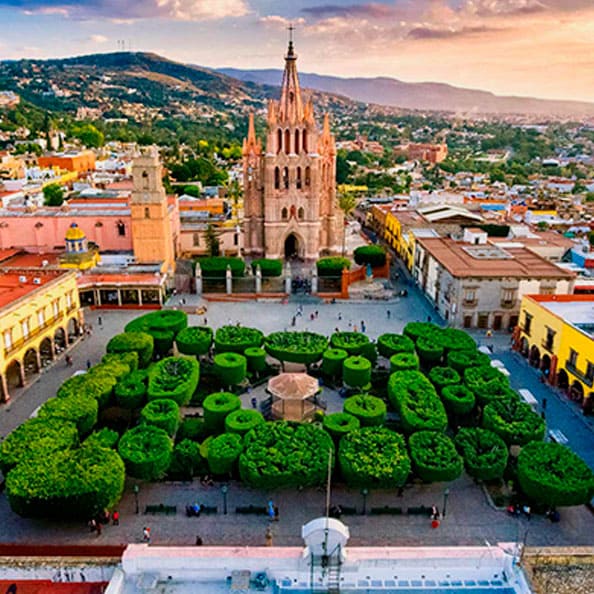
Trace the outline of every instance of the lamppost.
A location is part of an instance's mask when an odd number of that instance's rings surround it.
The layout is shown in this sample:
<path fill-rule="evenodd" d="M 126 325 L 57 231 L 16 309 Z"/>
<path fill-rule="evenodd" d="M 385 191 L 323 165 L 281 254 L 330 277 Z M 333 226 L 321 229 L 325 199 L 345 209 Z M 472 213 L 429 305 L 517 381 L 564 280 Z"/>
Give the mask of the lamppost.
<path fill-rule="evenodd" d="M 139 493 L 139 486 L 140 485 L 136 484 L 133 487 L 133 491 L 135 499 L 135 513 L 139 515 L 139 501 L 138 497 Z"/>
<path fill-rule="evenodd" d="M 447 502 L 449 494 L 449 490 L 450 489 L 446 488 L 443 495 L 443 502 L 442 517 L 446 517 Z"/>
<path fill-rule="evenodd" d="M 223 512 L 225 516 L 227 513 L 227 500 L 228 486 L 226 485 L 222 485 L 221 490 L 221 492 L 223 496 Z"/>
<path fill-rule="evenodd" d="M 363 508 L 362 515 L 366 515 L 366 506 L 367 496 L 369 493 L 368 489 L 366 488 L 361 489 L 361 491 L 363 498 Z"/>

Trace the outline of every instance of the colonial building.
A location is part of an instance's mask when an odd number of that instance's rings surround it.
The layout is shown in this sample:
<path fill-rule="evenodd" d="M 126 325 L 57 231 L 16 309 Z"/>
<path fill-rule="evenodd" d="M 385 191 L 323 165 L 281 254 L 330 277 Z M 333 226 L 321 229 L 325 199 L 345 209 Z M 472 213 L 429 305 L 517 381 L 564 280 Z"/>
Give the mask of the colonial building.
<path fill-rule="evenodd" d="M 343 214 L 337 204 L 335 183 L 336 175 L 336 151 L 334 137 L 331 133 L 328 114 L 324 116 L 323 128 L 321 134 L 316 124 L 312 100 L 303 101 L 296 66 L 296 56 L 291 40 L 286 54 L 280 101 L 269 100 L 265 152 L 260 139 L 256 138 L 253 115 L 250 115 L 248 135 L 243 144 L 244 203 L 244 223 L 245 251 L 247 255 L 274 258 L 288 258 L 296 256 L 306 259 L 317 259 L 321 254 L 340 253 L 344 229 Z"/>

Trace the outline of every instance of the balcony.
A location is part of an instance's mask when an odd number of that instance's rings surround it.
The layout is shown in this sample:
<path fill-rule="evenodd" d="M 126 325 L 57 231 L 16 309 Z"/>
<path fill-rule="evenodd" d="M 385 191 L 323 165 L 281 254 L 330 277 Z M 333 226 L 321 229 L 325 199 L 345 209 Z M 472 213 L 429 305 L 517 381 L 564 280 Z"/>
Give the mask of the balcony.
<path fill-rule="evenodd" d="M 574 364 L 573 365 L 568 359 L 565 363 L 565 369 L 586 385 L 591 388 L 594 382 L 593 379 L 588 377 L 576 368 Z"/>
<path fill-rule="evenodd" d="M 552 340 L 543 339 L 541 342 L 541 346 L 547 351 L 552 354 L 553 354 L 553 349 L 554 341 Z"/>
<path fill-rule="evenodd" d="M 463 302 L 463 306 L 468 308 L 472 308 L 477 306 L 478 304 L 478 300 L 476 299 L 472 300 L 464 300 Z"/>
<path fill-rule="evenodd" d="M 513 300 L 502 300 L 500 303 L 501 307 L 505 309 L 513 309 L 516 304 L 517 303 L 515 299 Z"/>
<path fill-rule="evenodd" d="M 42 324 L 35 327 L 25 336 L 13 342 L 10 347 L 4 347 L 4 354 L 6 358 L 19 349 L 25 344 L 35 338 L 45 330 L 53 325 L 58 321 L 64 317 L 64 313 L 59 311 L 58 315 L 43 322 Z"/>

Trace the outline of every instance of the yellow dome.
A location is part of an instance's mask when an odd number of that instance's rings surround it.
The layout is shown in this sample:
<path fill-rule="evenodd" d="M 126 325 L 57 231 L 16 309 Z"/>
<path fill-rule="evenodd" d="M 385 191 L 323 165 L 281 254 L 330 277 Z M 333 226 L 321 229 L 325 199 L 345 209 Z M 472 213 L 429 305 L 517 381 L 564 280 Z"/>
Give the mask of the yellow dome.
<path fill-rule="evenodd" d="M 67 240 L 78 240 L 85 239 L 86 237 L 85 233 L 80 229 L 76 223 L 72 223 L 69 229 L 67 230 L 65 238 Z"/>

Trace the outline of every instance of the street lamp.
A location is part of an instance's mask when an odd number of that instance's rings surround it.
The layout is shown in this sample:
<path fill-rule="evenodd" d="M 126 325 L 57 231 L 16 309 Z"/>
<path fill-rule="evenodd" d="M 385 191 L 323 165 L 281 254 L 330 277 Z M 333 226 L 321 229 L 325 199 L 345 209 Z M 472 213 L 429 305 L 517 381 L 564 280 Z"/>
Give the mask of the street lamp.
<path fill-rule="evenodd" d="M 139 486 L 140 485 L 136 484 L 133 487 L 133 491 L 135 498 L 135 513 L 139 515 L 139 501 L 138 497 L 139 493 Z"/>
<path fill-rule="evenodd" d="M 449 490 L 450 489 L 446 488 L 443 495 L 443 502 L 442 517 L 446 518 L 444 517 L 446 516 L 447 502 L 449 494 Z"/>
<path fill-rule="evenodd" d="M 366 488 L 361 489 L 361 491 L 363 498 L 363 508 L 362 515 L 366 515 L 366 506 L 367 496 L 369 493 L 368 489 Z"/>
<path fill-rule="evenodd" d="M 226 516 L 227 512 L 227 500 L 228 486 L 226 485 L 222 485 L 221 490 L 221 492 L 223 496 L 223 512 Z"/>

